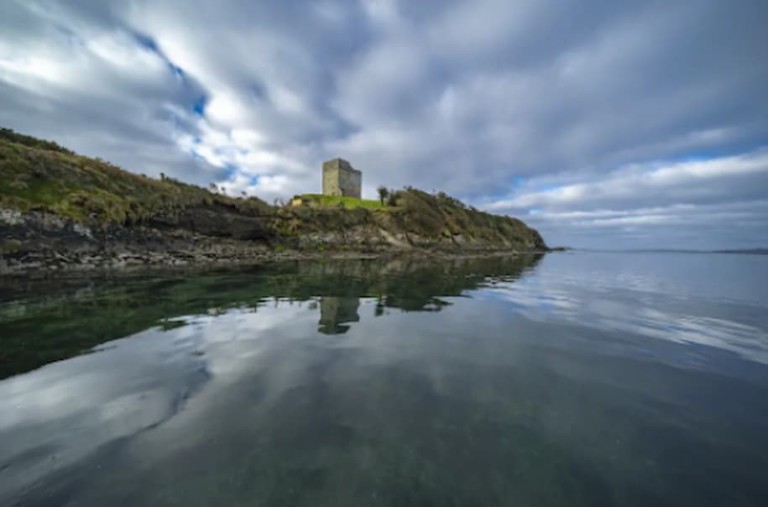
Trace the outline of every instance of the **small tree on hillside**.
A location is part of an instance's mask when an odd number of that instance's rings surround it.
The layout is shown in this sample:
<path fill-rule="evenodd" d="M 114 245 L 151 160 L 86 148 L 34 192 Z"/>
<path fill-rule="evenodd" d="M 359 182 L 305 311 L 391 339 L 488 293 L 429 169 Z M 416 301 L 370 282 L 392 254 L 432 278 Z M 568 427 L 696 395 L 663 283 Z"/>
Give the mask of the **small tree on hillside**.
<path fill-rule="evenodd" d="M 384 186 L 379 186 L 377 190 L 380 200 L 382 207 L 385 205 L 385 201 L 389 195 L 389 190 Z"/>

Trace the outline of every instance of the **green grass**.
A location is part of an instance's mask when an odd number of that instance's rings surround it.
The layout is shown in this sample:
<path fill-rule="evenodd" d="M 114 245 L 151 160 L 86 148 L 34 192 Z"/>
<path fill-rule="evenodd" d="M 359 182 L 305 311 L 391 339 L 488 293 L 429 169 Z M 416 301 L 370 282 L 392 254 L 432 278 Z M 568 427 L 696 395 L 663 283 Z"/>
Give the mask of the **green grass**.
<path fill-rule="evenodd" d="M 247 216 L 259 216 L 272 213 L 272 207 L 257 198 L 238 198 L 212 193 L 205 189 L 169 178 L 159 180 L 125 171 L 105 161 L 80 156 L 53 143 L 39 140 L 0 128 L 0 207 L 15 208 L 23 211 L 36 210 L 52 212 L 79 222 L 94 220 L 103 223 L 115 223 L 130 224 L 140 222 L 158 214 L 175 214 L 191 207 L 210 207 L 226 209 Z"/>
<path fill-rule="evenodd" d="M 320 194 L 304 194 L 299 197 L 308 200 L 317 205 L 327 207 L 343 207 L 346 209 L 364 208 L 369 209 L 381 209 L 383 206 L 379 200 L 370 200 L 351 197 L 339 196 L 332 196 Z"/>

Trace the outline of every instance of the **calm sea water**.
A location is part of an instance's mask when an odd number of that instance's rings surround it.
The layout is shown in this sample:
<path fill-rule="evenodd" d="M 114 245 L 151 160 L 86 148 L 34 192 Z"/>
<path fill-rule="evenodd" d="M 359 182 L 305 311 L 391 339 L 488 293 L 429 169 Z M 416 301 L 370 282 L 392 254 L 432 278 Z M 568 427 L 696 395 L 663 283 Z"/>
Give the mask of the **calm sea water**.
<path fill-rule="evenodd" d="M 265 505 L 274 506 L 542 506 L 615 505 L 768 506 L 768 256 L 572 252 L 538 258 L 442 261 L 355 261 L 284 264 L 269 269 L 169 274 L 95 281 L 0 282 L 0 505 L 61 506 Z"/>

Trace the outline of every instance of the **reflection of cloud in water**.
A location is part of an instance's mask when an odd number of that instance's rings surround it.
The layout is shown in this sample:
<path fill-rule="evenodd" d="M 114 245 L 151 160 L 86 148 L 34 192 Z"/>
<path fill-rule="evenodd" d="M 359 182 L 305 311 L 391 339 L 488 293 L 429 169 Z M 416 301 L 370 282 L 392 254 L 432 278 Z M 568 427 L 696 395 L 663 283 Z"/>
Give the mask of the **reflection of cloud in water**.
<path fill-rule="evenodd" d="M 3 485 L 11 490 L 30 485 L 44 475 L 77 461 L 106 442 L 133 434 L 162 422 L 178 411 L 188 396 L 206 382 L 207 376 L 204 363 L 190 354 L 191 348 L 179 348 L 156 331 L 152 330 L 103 348 L 100 352 L 49 365 L 26 375 L 11 378 L 0 383 L 0 397 L 3 401 L 3 409 L 0 413 L 0 440 L 3 444 L 0 454 L 0 467 L 9 466 L 3 473 Z M 0 501 L 4 490 L 0 488 Z"/>
<path fill-rule="evenodd" d="M 0 504 L 5 504 L 4 495 L 30 486 L 43 477 L 80 460 L 106 443 L 135 434 L 164 422 L 180 411 L 191 397 L 213 378 L 225 379 L 246 370 L 250 361 L 260 350 L 258 343 L 266 332 L 273 337 L 281 335 L 275 328 L 287 321 L 305 322 L 308 328 L 316 321 L 316 314 L 301 305 L 281 302 L 278 307 L 262 307 L 257 312 L 235 311 L 217 317 L 205 316 L 185 319 L 189 325 L 166 332 L 153 329 L 97 347 L 94 353 L 51 364 L 27 374 L 0 381 L 0 398 L 4 402 L 0 415 L 0 471 L 3 480 L 0 486 Z"/>
<path fill-rule="evenodd" d="M 690 310 L 685 304 L 686 298 L 670 297 L 664 293 L 654 292 L 655 284 L 634 283 L 628 288 L 597 284 L 592 286 L 575 285 L 572 280 L 551 281 L 552 286 L 542 285 L 541 279 L 532 285 L 525 280 L 515 284 L 501 283 L 477 292 L 473 297 L 489 301 L 498 300 L 513 304 L 516 312 L 533 320 L 546 321 L 557 319 L 602 330 L 611 330 L 679 343 L 688 343 L 718 348 L 733 352 L 747 359 L 768 364 L 768 332 L 758 327 L 737 322 L 729 319 L 689 313 L 703 308 L 701 301 Z"/>

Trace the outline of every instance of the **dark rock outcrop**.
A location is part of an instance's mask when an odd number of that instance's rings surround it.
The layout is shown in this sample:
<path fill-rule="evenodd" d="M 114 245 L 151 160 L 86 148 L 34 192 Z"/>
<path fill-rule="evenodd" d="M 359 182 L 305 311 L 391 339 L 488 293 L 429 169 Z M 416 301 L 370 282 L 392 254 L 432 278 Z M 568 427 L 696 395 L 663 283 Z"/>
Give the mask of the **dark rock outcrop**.
<path fill-rule="evenodd" d="M 169 230 L 180 229 L 205 236 L 237 239 L 238 240 L 267 241 L 274 236 L 265 227 L 262 219 L 255 217 L 240 215 L 222 207 L 210 208 L 198 207 L 186 208 L 176 215 L 166 214 L 155 215 L 149 219 L 147 225 L 162 230 Z"/>

